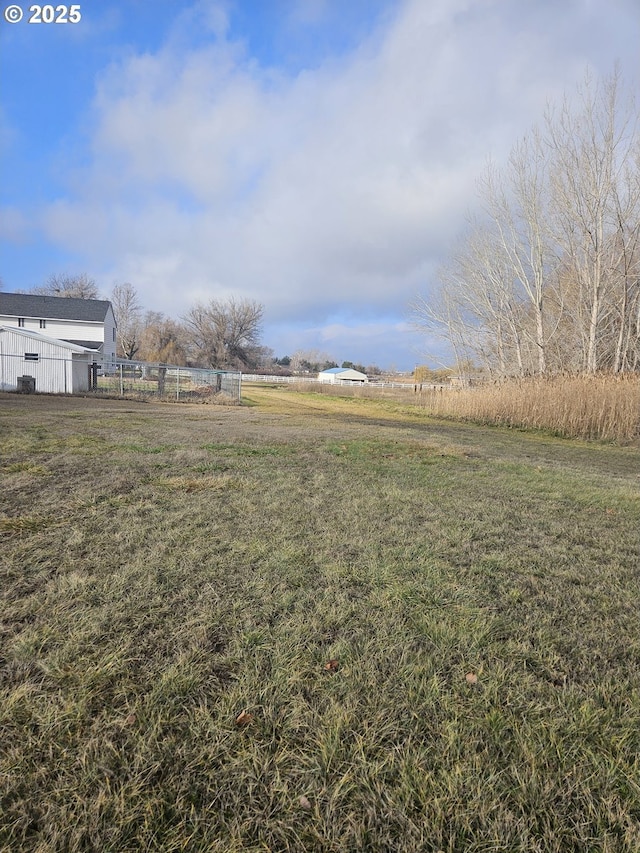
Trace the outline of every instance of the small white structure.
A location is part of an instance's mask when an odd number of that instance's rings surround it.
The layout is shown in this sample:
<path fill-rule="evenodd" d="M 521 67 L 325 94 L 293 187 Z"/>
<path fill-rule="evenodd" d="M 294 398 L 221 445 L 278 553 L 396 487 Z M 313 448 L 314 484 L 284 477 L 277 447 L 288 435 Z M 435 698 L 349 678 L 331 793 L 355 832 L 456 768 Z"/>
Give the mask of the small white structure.
<path fill-rule="evenodd" d="M 0 325 L 38 332 L 50 338 L 61 340 L 82 347 L 98 350 L 97 361 L 103 368 L 107 368 L 115 363 L 116 345 L 116 325 L 112 305 L 108 300 L 100 300 L 36 295 L 28 293 L 22 294 L 0 292 Z"/>
<path fill-rule="evenodd" d="M 0 390 L 5 391 L 30 390 L 47 393 L 76 393 L 89 390 L 89 366 L 99 358 L 99 351 L 51 338 L 30 330 L 0 326 Z"/>
<path fill-rule="evenodd" d="M 343 368 L 337 367 L 324 370 L 318 374 L 318 381 L 322 383 L 339 384 L 364 384 L 368 382 L 368 378 L 365 374 L 351 368 Z"/>

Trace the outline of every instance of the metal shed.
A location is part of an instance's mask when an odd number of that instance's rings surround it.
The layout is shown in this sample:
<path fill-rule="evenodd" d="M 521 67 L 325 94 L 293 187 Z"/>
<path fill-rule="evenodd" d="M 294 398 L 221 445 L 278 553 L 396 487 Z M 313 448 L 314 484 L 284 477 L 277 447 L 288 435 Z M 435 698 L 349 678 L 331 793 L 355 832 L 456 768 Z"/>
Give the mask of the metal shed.
<path fill-rule="evenodd" d="M 87 391 L 89 387 L 89 365 L 99 357 L 99 353 L 95 350 L 51 338 L 29 330 L 4 326 L 0 326 L 0 391 L 34 390 L 45 393 L 75 393 Z"/>
<path fill-rule="evenodd" d="M 364 384 L 368 382 L 368 377 L 362 372 L 349 368 L 339 368 L 328 369 L 319 373 L 317 378 L 319 382 L 333 384 Z"/>

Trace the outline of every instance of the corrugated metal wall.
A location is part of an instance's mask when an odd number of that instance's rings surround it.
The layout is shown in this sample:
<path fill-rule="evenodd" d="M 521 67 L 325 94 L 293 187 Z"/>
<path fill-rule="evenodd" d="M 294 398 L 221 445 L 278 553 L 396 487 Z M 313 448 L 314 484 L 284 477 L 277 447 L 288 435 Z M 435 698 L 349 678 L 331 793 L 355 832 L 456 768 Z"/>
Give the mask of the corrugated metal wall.
<path fill-rule="evenodd" d="M 22 334 L 17 330 L 0 330 L 0 390 L 16 391 L 19 377 L 30 376 L 35 378 L 36 392 L 51 393 L 73 393 L 88 389 L 88 356 L 83 353 L 76 353 L 60 344 L 36 339 Z M 27 354 L 37 355 L 37 360 L 28 359 Z"/>

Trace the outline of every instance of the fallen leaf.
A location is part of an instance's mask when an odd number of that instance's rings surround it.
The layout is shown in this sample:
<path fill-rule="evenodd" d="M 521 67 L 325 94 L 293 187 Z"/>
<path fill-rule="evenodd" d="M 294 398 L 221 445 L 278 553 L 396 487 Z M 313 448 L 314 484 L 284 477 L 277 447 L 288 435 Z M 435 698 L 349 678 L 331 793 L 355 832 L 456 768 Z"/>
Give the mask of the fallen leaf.
<path fill-rule="evenodd" d="M 474 673 L 472 672 L 468 672 L 465 677 L 466 680 L 468 684 L 473 685 L 477 684 L 478 680 L 478 676 Z"/>
<path fill-rule="evenodd" d="M 332 659 L 325 663 L 324 669 L 327 671 L 333 672 L 337 671 L 340 662 L 336 659 Z"/>
<path fill-rule="evenodd" d="M 243 727 L 251 723 L 253 719 L 253 715 L 244 709 L 236 718 L 235 722 L 238 727 Z"/>
<path fill-rule="evenodd" d="M 308 798 L 304 795 L 299 797 L 299 804 L 302 808 L 306 810 L 310 810 L 311 808 L 311 804 Z"/>

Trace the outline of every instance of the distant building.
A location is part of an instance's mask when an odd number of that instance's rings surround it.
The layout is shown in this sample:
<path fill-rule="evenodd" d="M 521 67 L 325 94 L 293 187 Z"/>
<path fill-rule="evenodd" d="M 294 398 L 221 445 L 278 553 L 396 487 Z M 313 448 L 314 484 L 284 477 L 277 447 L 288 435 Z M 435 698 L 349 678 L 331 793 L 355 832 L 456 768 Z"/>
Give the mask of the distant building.
<path fill-rule="evenodd" d="M 351 368 L 345 368 L 335 367 L 320 372 L 317 377 L 319 382 L 333 384 L 364 384 L 368 382 L 368 378 L 365 374 Z"/>
<path fill-rule="evenodd" d="M 10 293 L 0 293 L 0 325 L 33 331 L 51 338 L 60 340 L 95 352 L 95 360 L 104 367 L 114 364 L 116 351 L 116 324 L 111 303 L 106 300 L 99 300 Z"/>
<path fill-rule="evenodd" d="M 87 391 L 89 387 L 89 372 L 91 363 L 96 360 L 97 350 L 87 348 L 45 336 L 37 332 L 21 328 L 0 325 L 0 390 L 5 391 L 29 390 L 34 392 L 69 394 Z"/>

